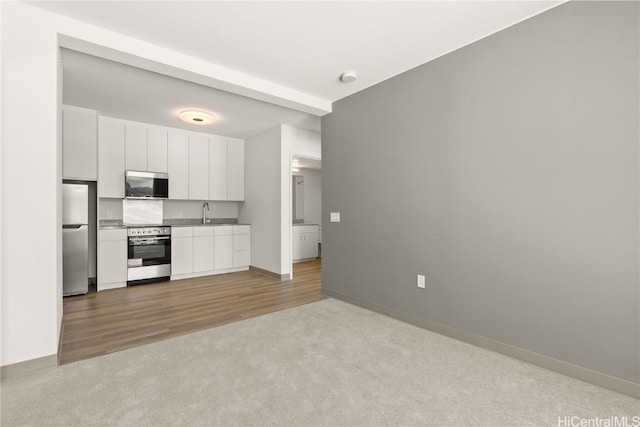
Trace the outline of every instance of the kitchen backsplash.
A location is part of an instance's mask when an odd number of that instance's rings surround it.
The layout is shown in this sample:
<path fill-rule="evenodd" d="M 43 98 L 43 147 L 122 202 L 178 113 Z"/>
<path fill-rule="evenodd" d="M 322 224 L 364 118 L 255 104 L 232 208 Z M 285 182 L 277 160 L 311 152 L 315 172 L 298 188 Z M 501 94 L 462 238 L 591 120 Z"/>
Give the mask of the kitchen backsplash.
<path fill-rule="evenodd" d="M 193 201 L 163 200 L 163 214 L 165 219 L 198 218 L 202 218 L 202 211 L 203 201 Z M 121 220 L 123 217 L 123 199 L 111 199 L 101 198 L 99 201 L 99 220 L 112 219 Z M 208 201 L 210 209 L 208 213 L 208 218 L 238 218 L 238 202 L 214 201 Z"/>
<path fill-rule="evenodd" d="M 164 219 L 195 218 L 202 218 L 202 213 L 203 201 L 188 201 L 164 200 Z M 208 201 L 210 209 L 208 213 L 208 218 L 238 218 L 238 202 L 214 201 Z"/>
<path fill-rule="evenodd" d="M 98 219 L 117 219 L 121 220 L 123 217 L 123 199 L 110 199 L 100 198 L 98 205 Z"/>

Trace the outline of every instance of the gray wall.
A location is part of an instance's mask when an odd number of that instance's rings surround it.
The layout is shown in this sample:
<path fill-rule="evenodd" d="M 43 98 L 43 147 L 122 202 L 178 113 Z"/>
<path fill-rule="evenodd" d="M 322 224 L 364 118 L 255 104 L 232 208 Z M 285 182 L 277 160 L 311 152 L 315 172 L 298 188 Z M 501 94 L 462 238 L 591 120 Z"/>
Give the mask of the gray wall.
<path fill-rule="evenodd" d="M 342 223 L 325 223 L 323 238 L 323 286 L 326 290 L 432 322 L 454 327 L 634 382 L 639 380 L 639 78 L 639 3 L 571 2 L 333 104 L 333 113 L 322 119 L 323 215 L 340 210 Z M 427 274 L 427 290 L 416 288 L 417 273 Z"/>

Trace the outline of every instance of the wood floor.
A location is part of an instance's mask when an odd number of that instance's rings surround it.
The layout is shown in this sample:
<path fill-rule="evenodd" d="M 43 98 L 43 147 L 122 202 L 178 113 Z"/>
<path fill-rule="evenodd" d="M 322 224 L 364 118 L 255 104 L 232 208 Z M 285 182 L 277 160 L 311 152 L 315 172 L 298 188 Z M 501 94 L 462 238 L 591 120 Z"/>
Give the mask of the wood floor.
<path fill-rule="evenodd" d="M 315 261 L 294 264 L 294 280 L 282 281 L 251 271 L 212 276 L 112 290 L 64 299 L 63 327 L 59 358 L 60 365 L 101 355 L 232 322 L 304 304 L 321 300 L 321 263 L 319 259 Z"/>

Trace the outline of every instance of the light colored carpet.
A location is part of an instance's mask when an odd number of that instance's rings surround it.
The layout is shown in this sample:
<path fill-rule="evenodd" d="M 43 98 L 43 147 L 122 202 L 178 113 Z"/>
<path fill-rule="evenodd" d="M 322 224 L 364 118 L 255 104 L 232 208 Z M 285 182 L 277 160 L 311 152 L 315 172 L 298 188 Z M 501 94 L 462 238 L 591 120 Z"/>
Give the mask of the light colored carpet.
<path fill-rule="evenodd" d="M 442 336 L 358 307 L 332 299 L 322 301 L 64 366 L 35 374 L 6 380 L 1 383 L 2 425 L 58 425 L 73 426 L 126 425 L 130 426 L 271 425 L 309 426 L 344 425 L 558 425 L 558 417 L 575 416 L 586 418 L 640 415 L 640 401 L 495 353 Z"/>

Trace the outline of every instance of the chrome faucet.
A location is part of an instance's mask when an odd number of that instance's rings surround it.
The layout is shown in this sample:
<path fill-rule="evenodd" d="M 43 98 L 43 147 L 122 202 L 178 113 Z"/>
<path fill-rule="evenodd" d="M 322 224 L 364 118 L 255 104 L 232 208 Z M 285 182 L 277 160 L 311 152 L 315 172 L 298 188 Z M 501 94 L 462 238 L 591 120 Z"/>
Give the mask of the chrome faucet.
<path fill-rule="evenodd" d="M 208 202 L 205 202 L 203 205 L 203 215 L 202 220 L 204 225 L 205 224 L 207 223 L 207 219 L 206 212 L 210 210 Z"/>

